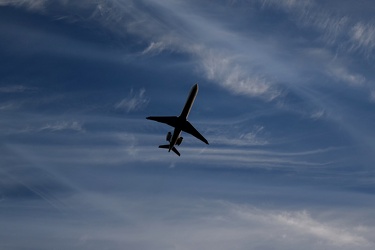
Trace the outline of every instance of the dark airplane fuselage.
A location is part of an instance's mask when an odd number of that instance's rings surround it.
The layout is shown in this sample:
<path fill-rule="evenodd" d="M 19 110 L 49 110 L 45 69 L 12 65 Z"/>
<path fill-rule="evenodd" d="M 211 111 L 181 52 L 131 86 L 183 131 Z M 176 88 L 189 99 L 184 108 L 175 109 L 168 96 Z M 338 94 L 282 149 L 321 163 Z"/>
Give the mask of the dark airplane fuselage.
<path fill-rule="evenodd" d="M 195 84 L 192 88 L 187 99 L 183 109 L 177 120 L 177 123 L 174 130 L 171 140 L 170 139 L 169 151 L 175 146 L 177 141 L 180 136 L 184 122 L 186 121 L 191 109 L 197 94 L 198 90 L 198 84 Z"/>

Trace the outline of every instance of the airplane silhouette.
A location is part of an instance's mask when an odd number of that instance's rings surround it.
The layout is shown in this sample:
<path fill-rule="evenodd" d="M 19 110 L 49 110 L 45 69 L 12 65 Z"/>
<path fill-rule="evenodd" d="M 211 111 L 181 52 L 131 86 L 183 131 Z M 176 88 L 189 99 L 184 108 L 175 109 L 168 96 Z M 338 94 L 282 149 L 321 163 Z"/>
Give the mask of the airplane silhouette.
<path fill-rule="evenodd" d="M 150 116 L 145 119 L 157 121 L 157 122 L 164 123 L 175 128 L 173 134 L 170 132 L 167 133 L 166 140 L 170 143 L 166 145 L 160 145 L 159 148 L 163 148 L 168 149 L 169 153 L 171 150 L 179 156 L 180 156 L 180 152 L 176 149 L 175 145 L 179 146 L 182 143 L 183 137 L 180 137 L 182 131 L 190 134 L 207 144 L 209 144 L 207 140 L 199 133 L 187 119 L 197 94 L 198 90 L 198 84 L 195 84 L 192 88 L 186 102 L 180 115 L 178 116 Z"/>

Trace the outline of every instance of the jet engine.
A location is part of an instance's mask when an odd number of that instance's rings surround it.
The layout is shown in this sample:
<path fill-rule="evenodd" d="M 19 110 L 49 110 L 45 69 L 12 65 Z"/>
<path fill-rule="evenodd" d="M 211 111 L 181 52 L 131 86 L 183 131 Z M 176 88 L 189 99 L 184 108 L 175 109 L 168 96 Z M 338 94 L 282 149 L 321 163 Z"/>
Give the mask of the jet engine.
<path fill-rule="evenodd" d="M 183 137 L 179 137 L 176 142 L 176 146 L 177 144 L 178 146 L 182 143 L 183 139 Z"/>
<path fill-rule="evenodd" d="M 166 137 L 166 141 L 170 142 L 172 135 L 172 133 L 170 132 L 168 132 Z"/>

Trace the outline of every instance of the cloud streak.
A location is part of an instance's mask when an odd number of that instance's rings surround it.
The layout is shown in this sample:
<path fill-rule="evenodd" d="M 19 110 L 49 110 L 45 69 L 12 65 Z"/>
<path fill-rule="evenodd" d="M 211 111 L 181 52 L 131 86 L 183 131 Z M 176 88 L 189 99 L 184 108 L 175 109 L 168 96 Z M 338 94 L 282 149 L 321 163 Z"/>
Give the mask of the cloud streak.
<path fill-rule="evenodd" d="M 26 86 L 22 85 L 8 85 L 10 86 L 6 86 L 0 87 L 0 93 L 9 93 L 7 94 L 14 93 L 21 93 L 26 91 L 35 90 L 36 88 Z"/>
<path fill-rule="evenodd" d="M 342 53 L 348 49 L 354 51 L 361 51 L 367 56 L 372 56 L 375 45 L 373 42 L 374 30 L 374 24 L 370 21 L 365 23 L 358 21 L 350 11 L 344 9 L 336 6 L 337 9 L 324 8 L 324 5 L 320 4 L 313 0 L 303 1 L 298 1 L 284 0 L 280 1 L 272 0 L 259 0 L 263 5 L 265 7 L 274 7 L 279 8 L 292 15 L 293 16 L 298 18 L 299 24 L 316 28 L 317 30 L 321 32 L 321 38 L 329 45 L 335 44 L 343 49 Z"/>
<path fill-rule="evenodd" d="M 80 132 L 84 132 L 85 130 L 82 123 L 77 121 L 62 121 L 58 122 L 52 123 L 47 124 L 39 129 L 39 131 L 50 131 L 55 132 L 59 131 L 70 130 Z"/>
<path fill-rule="evenodd" d="M 134 89 L 131 89 L 129 94 L 128 97 L 127 97 L 123 99 L 115 105 L 115 108 L 121 110 L 125 110 L 127 113 L 141 110 L 145 108 L 148 105 L 149 101 L 145 96 L 145 90 L 146 89 L 142 88 L 137 92 L 139 93 L 134 93 Z"/>
<path fill-rule="evenodd" d="M 284 82 L 295 84 L 304 80 L 303 76 L 305 69 L 298 65 L 292 70 L 285 66 L 286 61 L 278 56 L 279 51 L 284 49 L 287 53 L 296 53 L 290 50 L 291 46 L 283 42 L 276 45 L 265 38 L 262 42 L 245 33 L 231 30 L 226 27 L 225 22 L 221 22 L 208 17 L 193 5 L 182 1 L 150 1 L 138 2 L 130 1 L 100 1 L 95 4 L 84 1 L 76 6 L 80 10 L 88 10 L 92 13 L 82 20 L 97 22 L 108 31 L 113 32 L 121 37 L 125 37 L 129 34 L 137 36 L 147 45 L 140 54 L 144 56 L 149 55 L 156 55 L 162 52 L 167 51 L 189 55 L 197 63 L 196 71 L 207 79 L 236 94 L 252 97 L 260 97 L 269 101 L 281 96 L 288 86 L 283 86 Z M 328 9 L 323 11 L 315 1 L 285 1 L 259 0 L 265 11 L 275 7 L 286 12 L 292 18 L 298 17 L 298 24 L 306 29 L 313 27 L 317 29 L 328 44 L 335 44 L 340 47 L 340 38 L 345 37 L 350 43 L 349 47 L 371 50 L 371 25 L 362 24 L 352 25 L 354 21 L 345 15 L 336 15 Z M 333 54 L 328 58 L 316 58 L 312 55 L 303 55 L 299 60 L 310 60 L 312 56 L 314 60 L 318 60 L 315 66 L 323 64 L 330 68 L 327 75 L 350 84 L 362 84 L 366 80 L 361 74 L 353 72 L 340 64 L 339 60 L 332 62 Z M 48 5 L 41 1 L 37 6 L 48 13 Z M 353 26 L 352 38 L 346 38 L 347 30 Z M 68 7 L 71 3 L 67 1 L 59 4 Z M 212 11 L 222 15 L 219 11 L 215 10 L 216 5 L 212 5 Z M 314 67 L 324 73 L 326 67 Z M 30 2 L 23 1 L 22 5 L 34 5 Z M 252 7 L 254 4 L 249 2 L 241 3 Z M 293 57 L 302 56 L 297 54 L 292 54 Z M 292 39 L 291 44 L 298 45 Z M 298 63 L 291 61 L 291 65 Z M 258 32 L 256 36 L 263 35 Z"/>
<path fill-rule="evenodd" d="M 15 243 L 12 237 L 6 239 L 2 244 L 21 247 L 38 247 L 42 249 L 47 249 L 51 246 L 49 241 L 38 242 L 39 236 L 50 237 L 54 235 L 54 244 L 63 244 L 71 249 L 100 249 L 105 246 L 114 249 L 121 249 L 125 246 L 135 249 L 147 249 L 151 247 L 155 249 L 189 249 L 194 248 L 227 249 L 233 246 L 237 249 L 262 248 L 272 248 L 277 245 L 279 249 L 327 249 L 371 249 L 375 246 L 371 238 L 374 228 L 366 225 L 359 227 L 349 221 L 342 219 L 338 222 L 328 217 L 321 219 L 315 218 L 306 210 L 289 211 L 285 210 L 278 210 L 217 200 L 175 199 L 172 203 L 165 197 L 158 196 L 158 202 L 148 196 L 143 200 L 129 198 L 125 201 L 116 195 L 92 194 L 86 191 L 64 199 L 64 203 L 74 205 L 65 209 L 70 216 L 82 219 L 72 224 L 67 220 L 48 209 L 44 209 L 45 213 L 44 223 L 38 223 L 34 217 L 29 217 L 27 213 L 21 217 L 23 224 L 20 234 L 30 232 Z M 11 222 L 11 218 L 3 218 L 3 225 L 7 226 L 10 233 L 19 227 L 19 222 Z M 33 201 L 34 205 L 41 206 L 40 202 Z M 154 205 L 149 207 L 150 201 Z M 105 220 L 106 226 L 102 225 Z"/>

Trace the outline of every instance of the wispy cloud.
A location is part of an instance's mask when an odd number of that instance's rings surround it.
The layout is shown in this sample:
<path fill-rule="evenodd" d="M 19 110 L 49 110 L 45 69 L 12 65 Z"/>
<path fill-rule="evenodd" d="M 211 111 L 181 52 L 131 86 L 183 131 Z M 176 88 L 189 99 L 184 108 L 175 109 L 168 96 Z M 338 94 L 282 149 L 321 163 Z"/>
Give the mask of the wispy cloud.
<path fill-rule="evenodd" d="M 168 47 L 165 43 L 161 42 L 151 42 L 147 48 L 143 50 L 142 54 L 144 55 L 151 54 L 158 54 L 162 52 L 168 48 Z"/>
<path fill-rule="evenodd" d="M 349 72 L 346 68 L 340 65 L 336 64 L 332 64 L 327 66 L 327 73 L 333 77 L 333 78 L 338 80 L 349 84 L 353 86 L 363 86 L 366 81 L 366 78 L 362 75 L 354 73 Z"/>
<path fill-rule="evenodd" d="M 326 223 L 315 220 L 305 211 L 293 213 L 284 213 L 273 215 L 279 223 L 288 226 L 292 229 L 298 231 L 303 234 L 307 235 L 311 235 L 326 241 L 332 245 L 341 246 L 346 246 L 350 245 L 355 246 L 369 246 L 371 243 L 361 236 L 360 237 L 354 228 L 354 230 L 349 228 L 348 229 L 331 226 Z"/>
<path fill-rule="evenodd" d="M 4 0 L 0 1 L 0 6 L 5 6 L 10 5 L 14 6 L 25 7 L 28 9 L 33 10 L 37 10 L 39 11 L 43 9 L 48 1 L 49 0 Z"/>
<path fill-rule="evenodd" d="M 10 85 L 6 86 L 0 87 L 0 93 L 19 93 L 27 91 L 36 90 L 36 88 L 34 87 L 30 87 L 22 85 Z"/>
<path fill-rule="evenodd" d="M 94 5 L 85 1 L 79 4 L 73 3 L 80 10 L 91 10 L 91 15 L 86 17 L 87 22 L 94 21 L 100 23 L 104 28 L 121 36 L 129 34 L 139 36 L 148 46 L 140 53 L 144 55 L 155 54 L 167 50 L 190 55 L 197 63 L 198 74 L 203 73 L 207 80 L 217 83 L 234 93 L 254 97 L 260 97 L 271 100 L 279 95 L 279 91 L 273 86 L 272 77 L 265 71 L 258 73 L 256 69 L 259 62 L 255 59 L 245 59 L 242 51 L 227 48 L 235 48 L 238 41 L 235 33 L 211 21 L 193 10 L 189 4 L 181 1 L 174 2 L 168 1 L 146 1 L 153 11 L 134 1 L 99 1 Z M 44 5 L 43 1 L 35 5 L 42 10 L 48 9 L 48 5 Z M 62 6 L 69 6 L 70 1 L 61 1 Z M 25 1 L 24 5 L 31 6 L 32 4 Z M 243 58 L 241 60 L 235 59 L 239 57 Z"/>
<path fill-rule="evenodd" d="M 53 123 L 49 123 L 39 129 L 39 131 L 50 131 L 54 132 L 58 131 L 69 130 L 80 132 L 84 132 L 85 130 L 82 123 L 77 121 L 60 121 Z"/>
<path fill-rule="evenodd" d="M 7 102 L 5 103 L 1 103 L 0 106 L 0 111 L 5 111 L 17 109 L 17 108 L 21 105 L 13 102 Z"/>
<path fill-rule="evenodd" d="M 84 123 L 73 119 L 63 119 L 56 117 L 49 117 L 48 121 L 41 122 L 37 117 L 28 117 L 28 123 L 21 122 L 16 116 L 1 130 L 19 139 L 18 135 L 24 135 L 31 139 L 38 141 L 44 138 L 49 141 L 53 137 L 55 142 L 62 141 L 53 147 L 46 145 L 39 145 L 35 147 L 31 144 L 24 144 L 17 140 L 12 143 L 14 147 L 22 152 L 27 152 L 35 158 L 40 157 L 45 161 L 72 165 L 93 164 L 103 164 L 107 165 L 126 164 L 132 162 L 143 163 L 148 162 L 168 164 L 175 156 L 156 147 L 164 140 L 164 135 L 160 133 L 145 133 L 145 128 L 151 125 L 144 119 L 130 119 L 125 122 L 124 118 L 114 119 L 99 117 L 91 117 L 83 116 Z M 196 163 L 209 162 L 221 168 L 237 168 L 250 169 L 254 168 L 269 169 L 298 169 L 302 173 L 315 169 L 319 171 L 324 168 L 328 171 L 335 161 L 341 160 L 331 156 L 344 149 L 327 147 L 296 150 L 288 147 L 289 141 L 283 142 L 277 141 L 269 135 L 267 130 L 264 126 L 258 125 L 247 128 L 236 125 L 238 132 L 233 130 L 234 125 L 210 124 L 209 128 L 218 128 L 213 130 L 201 128 L 203 132 L 210 140 L 211 145 L 203 146 L 191 136 L 186 137 L 181 148 L 182 160 Z M 94 146 L 98 141 L 102 147 Z M 64 137 L 60 138 L 62 132 L 64 132 Z M 102 129 L 96 131 L 97 127 Z M 279 148 L 286 146 L 283 150 Z"/>
<path fill-rule="evenodd" d="M 366 22 L 358 21 L 347 8 L 345 11 L 339 7 L 335 9 L 329 8 L 325 8 L 322 4 L 317 1 L 311 0 L 302 1 L 286 0 L 276 1 L 278 0 L 258 0 L 262 2 L 264 7 L 276 7 L 282 9 L 289 14 L 298 18 L 297 25 L 301 25 L 314 28 L 320 32 L 320 38 L 328 44 L 326 45 L 336 45 L 338 49 L 345 53 L 348 51 L 361 51 L 365 56 L 369 56 L 373 57 L 373 53 L 375 46 L 374 38 L 375 36 L 375 23 L 369 19 Z M 354 3 L 347 2 L 351 4 L 356 4 Z"/>
<path fill-rule="evenodd" d="M 375 102 L 375 90 L 371 90 L 370 93 L 370 98 L 371 102 Z"/>
<path fill-rule="evenodd" d="M 279 50 L 286 50 L 290 49 L 287 44 L 276 45 L 266 41 L 262 43 L 244 33 L 234 31 L 226 28 L 225 23 L 209 18 L 191 5 L 180 1 L 174 2 L 166 1 L 148 1 L 154 8 L 154 13 L 149 12 L 134 4 L 126 3 L 131 5 L 133 13 L 129 14 L 124 5 L 119 4 L 117 12 L 111 14 L 111 20 L 117 20 L 120 11 L 124 11 L 131 21 L 124 24 L 127 31 L 145 39 L 148 45 L 141 53 L 145 54 L 158 54 L 165 50 L 188 54 L 196 61 L 198 73 L 202 73 L 207 80 L 218 84 L 236 94 L 263 98 L 267 100 L 272 100 L 282 95 L 283 91 L 280 87 L 280 82 L 294 82 L 304 80 L 303 74 L 307 69 L 298 64 L 294 70 L 285 66 L 286 61 L 278 57 Z M 357 73 L 342 65 L 340 59 L 333 60 L 338 54 L 330 53 L 327 47 L 333 44 L 338 48 L 345 47 L 349 49 L 346 42 L 342 42 L 344 36 L 348 42 L 347 32 L 354 21 L 349 16 L 337 14 L 328 10 L 324 10 L 314 1 L 282 1 L 262 0 L 263 8 L 271 8 L 275 6 L 285 11 L 291 16 L 291 20 L 297 18 L 297 25 L 302 25 L 302 28 L 315 28 L 327 45 L 322 47 L 321 51 L 325 50 L 328 56 L 315 58 L 313 54 L 303 56 L 300 60 L 315 60 L 319 61 L 315 66 L 314 70 L 325 72 L 330 76 L 352 85 L 364 84 L 366 80 L 361 74 Z M 361 41 L 361 47 L 366 46 L 371 48 L 368 37 L 371 33 L 370 28 L 364 28 L 356 25 L 357 40 Z M 102 4 L 101 9 L 109 9 L 104 13 L 110 13 L 111 6 Z M 110 24 L 106 22 L 112 29 L 116 27 L 115 23 Z M 156 18 L 155 13 L 159 13 L 164 18 Z M 173 15 L 162 15 L 165 13 L 173 13 Z M 294 58 L 302 55 L 294 54 Z M 287 62 L 293 65 L 297 62 Z M 349 43 L 351 48 L 354 43 Z M 346 52 L 339 55 L 345 56 Z M 175 26 L 174 23 L 181 23 Z"/>
<path fill-rule="evenodd" d="M 323 116 L 327 113 L 323 110 L 319 110 L 315 112 L 310 115 L 311 118 L 315 120 L 317 120 L 323 117 L 325 117 Z"/>
<path fill-rule="evenodd" d="M 211 142 L 217 145 L 236 146 L 263 146 L 269 144 L 269 139 L 266 134 L 267 134 L 266 130 L 264 126 L 256 125 L 249 129 L 246 128 L 241 130 L 238 126 L 237 129 L 239 130 L 236 134 L 232 130 L 233 125 L 228 126 L 220 125 L 216 125 L 214 129 L 209 129 L 210 134 L 214 134 L 215 135 Z"/>
<path fill-rule="evenodd" d="M 62 122 L 51 123 L 53 124 L 48 124 L 41 128 L 40 127 L 40 131 L 47 130 L 53 131 L 72 130 L 80 132 L 85 131 L 82 125 L 82 123 L 75 121 L 70 121 L 72 122 L 66 121 L 60 121 Z"/>
<path fill-rule="evenodd" d="M 273 86 L 273 82 L 268 76 L 257 73 L 251 69 L 253 66 L 249 65 L 246 71 L 240 63 L 235 57 L 224 54 L 218 50 L 206 48 L 202 48 L 201 50 L 194 51 L 195 54 L 200 56 L 203 72 L 207 79 L 213 82 L 217 82 L 223 87 L 238 95 L 244 95 L 252 97 L 263 97 L 268 100 L 272 100 L 280 95 L 280 91 Z"/>
<path fill-rule="evenodd" d="M 375 23 L 367 23 L 357 22 L 352 28 L 350 33 L 350 37 L 352 42 L 352 48 L 355 50 L 359 50 L 363 51 L 366 55 L 370 56 L 370 54 L 373 58 L 373 52 L 375 48 Z"/>
<path fill-rule="evenodd" d="M 22 220 L 11 218 L 2 218 L 2 222 L 7 228 L 9 232 L 13 232 L 22 227 L 27 233 L 22 239 L 6 238 L 5 243 L 11 246 L 34 247 L 40 249 L 48 249 L 53 245 L 48 241 L 37 241 L 41 235 L 48 238 L 53 237 L 55 244 L 63 244 L 73 249 L 99 249 L 104 246 L 113 249 L 121 249 L 125 246 L 137 249 L 191 249 L 195 248 L 204 249 L 217 249 L 222 250 L 232 248 L 243 250 L 251 248 L 277 249 L 333 249 L 348 250 L 353 249 L 370 250 L 375 246 L 371 236 L 374 232 L 374 228 L 364 225 L 360 227 L 345 218 L 352 213 L 347 211 L 338 221 L 331 217 L 319 218 L 311 215 L 309 210 L 300 210 L 294 211 L 286 209 L 274 210 L 267 208 L 217 200 L 190 198 L 183 199 L 167 197 L 158 195 L 155 203 L 155 197 L 146 196 L 142 200 L 113 194 L 100 194 L 82 190 L 73 195 L 64 198 L 63 203 L 71 205 L 64 211 L 74 220 L 74 224 L 64 216 L 58 216 L 40 202 L 36 201 L 29 202 L 35 207 L 43 208 L 44 213 L 43 223 L 35 223 L 39 218 L 30 215 L 30 209 L 16 209 L 25 212 L 18 217 Z"/>
<path fill-rule="evenodd" d="M 200 188 L 207 185 L 207 181 L 198 182 L 174 170 L 183 171 L 183 166 L 198 166 L 204 162 L 210 162 L 215 168 L 222 164 L 228 168 L 239 167 L 248 168 L 271 166 L 288 168 L 295 167 L 296 172 L 312 171 L 314 167 L 319 166 L 319 160 L 309 163 L 306 157 L 319 158 L 323 154 L 331 155 L 338 149 L 328 148 L 319 150 L 292 152 L 277 152 L 273 150 L 259 150 L 218 148 L 212 145 L 199 155 L 200 148 L 184 147 L 184 157 L 178 158 L 149 145 L 159 141 L 160 136 L 136 132 L 145 126 L 146 121 L 130 120 L 124 123 L 123 119 L 107 120 L 102 117 L 91 118 L 93 123 L 104 122 L 112 128 L 122 127 L 117 131 L 89 131 L 64 137 L 54 137 L 53 144 L 39 145 L 13 142 L 9 149 L 23 157 L 27 167 L 23 172 L 28 179 L 16 176 L 18 181 L 42 198 L 25 200 L 20 204 L 6 196 L 0 209 L 18 205 L 14 213 L 19 220 L 0 212 L 2 223 L 7 233 L 20 230 L 33 240 L 22 240 L 6 237 L 6 244 L 10 246 L 30 246 L 40 249 L 50 249 L 50 243 L 39 240 L 41 236 L 74 248 L 85 249 L 98 249 L 102 246 L 121 249 L 125 246 L 143 249 L 164 249 L 168 246 L 185 249 L 199 248 L 226 249 L 234 246 L 238 249 L 249 249 L 249 246 L 268 248 L 293 249 L 352 249 L 370 250 L 374 247 L 372 222 L 364 218 L 372 218 L 373 211 L 361 215 L 362 221 L 353 220 L 353 215 L 359 211 L 353 208 L 340 213 L 340 203 L 324 207 L 305 204 L 306 200 L 323 200 L 320 189 L 314 197 L 308 187 L 291 184 L 290 189 L 278 184 L 275 188 L 270 180 L 261 185 L 254 184 L 241 186 L 236 182 L 209 182 L 211 191 L 205 189 L 204 197 Z M 57 130 L 77 126 L 72 122 L 51 122 L 45 129 Z M 30 163 L 38 167 L 48 169 L 48 174 L 38 174 L 36 179 L 29 177 Z M 236 202 L 211 200 L 210 196 L 216 197 L 225 193 L 234 200 L 243 195 L 247 198 Z M 265 129 L 261 126 L 255 126 L 250 132 L 250 141 L 261 135 Z M 149 166 L 163 173 L 159 175 L 145 171 Z M 281 207 L 285 197 L 294 209 Z M 34 135 L 40 140 L 40 136 L 56 136 L 57 132 Z M 337 198 L 338 194 L 325 190 L 324 195 Z M 32 216 L 35 208 L 44 212 L 39 216 Z M 66 165 L 83 171 L 66 171 Z M 199 190 L 196 195 L 190 190 L 195 188 Z M 267 204 L 278 207 L 274 209 L 267 208 Z M 140 172 L 128 172 L 132 167 Z M 343 200 L 353 195 L 345 193 Z M 215 179 L 210 173 L 207 180 Z M 184 181 L 190 185 L 187 191 Z M 100 146 L 91 142 L 100 141 Z M 181 198 L 181 189 L 186 195 Z M 44 223 L 35 223 L 43 218 Z M 368 202 L 368 197 L 361 197 Z M 51 173 L 55 175 L 51 181 Z M 322 168 L 318 171 L 328 171 Z"/>
<path fill-rule="evenodd" d="M 245 33 L 229 29 L 224 22 L 211 18 L 187 2 L 179 1 L 144 1 L 153 11 L 138 2 L 130 1 L 99 1 L 95 3 L 85 1 L 75 5 L 80 10 L 85 10 L 91 14 L 86 16 L 84 20 L 97 22 L 110 31 L 124 38 L 129 34 L 137 36 L 147 45 L 140 54 L 144 56 L 152 54 L 158 54 L 164 51 L 170 51 L 189 55 L 195 61 L 197 72 L 211 82 L 216 83 L 236 94 L 262 98 L 269 101 L 281 96 L 284 90 L 279 87 L 284 83 L 294 82 L 304 80 L 303 74 L 307 69 L 299 65 L 294 69 L 285 66 L 285 60 L 280 58 L 279 51 L 290 49 L 290 45 L 284 43 L 278 44 L 273 43 L 268 40 L 260 41 Z M 314 1 L 290 1 L 259 0 L 264 9 L 277 8 L 291 16 L 290 20 L 298 19 L 296 23 L 306 29 L 313 27 L 318 30 L 321 37 L 328 44 L 334 44 L 338 47 L 347 46 L 348 42 L 341 43 L 342 37 L 347 37 L 347 31 L 354 21 L 349 16 L 335 14 L 328 9 L 323 11 L 319 4 Z M 336 62 L 327 62 L 327 58 L 319 58 L 322 65 L 331 65 L 328 74 L 340 80 L 354 85 L 365 81 L 363 76 L 340 66 L 335 66 Z M 371 25 L 359 24 L 354 26 L 352 34 L 353 38 L 349 43 L 352 48 L 365 46 L 371 49 Z M 131 104 L 124 99 L 124 109 L 131 111 Z M 42 9 L 48 8 L 41 1 L 36 6 Z M 71 1 L 59 2 L 64 6 L 69 6 Z M 314 69 L 325 71 L 325 67 L 320 66 Z M 255 3 L 244 1 L 246 5 L 251 6 Z M 298 60 L 308 60 L 311 58 L 305 57 Z M 289 62 L 292 66 L 298 62 Z M 331 55 L 330 61 L 336 55 Z M 294 57 L 301 56 L 294 53 Z M 119 102 L 116 106 L 121 106 Z"/>
<path fill-rule="evenodd" d="M 138 111 L 144 108 L 148 105 L 149 101 L 145 96 L 145 90 L 146 89 L 142 88 L 138 91 L 138 93 L 131 89 L 129 95 L 116 104 L 115 107 L 117 109 L 124 110 L 129 113 L 130 112 Z"/>
<path fill-rule="evenodd" d="M 372 218 L 373 212 L 361 213 L 361 220 L 353 219 L 361 204 L 351 203 L 353 207 L 340 211 L 342 202 L 354 194 L 344 192 L 340 194 L 324 189 L 324 196 L 321 189 L 312 191 L 310 185 L 296 185 L 291 181 L 289 188 L 273 181 L 283 179 L 278 175 L 268 174 L 264 183 L 256 183 L 258 176 L 245 175 L 229 181 L 224 174 L 225 181 L 213 180 L 221 176 L 214 168 L 226 168 L 225 174 L 230 169 L 239 168 L 243 171 L 260 167 L 266 172 L 285 170 L 291 175 L 296 173 L 309 175 L 309 180 L 318 178 L 313 173 L 327 173 L 329 166 L 322 163 L 322 156 L 335 154 L 337 147 L 306 151 L 294 151 L 269 147 L 254 149 L 251 141 L 263 138 L 266 129 L 262 126 L 255 126 L 243 134 L 243 140 L 249 140 L 249 147 L 231 148 L 213 144 L 204 149 L 183 145 L 181 158 L 158 149 L 157 144 L 163 136 L 144 133 L 147 120 L 125 119 L 94 117 L 80 117 L 88 124 L 86 133 L 70 133 L 62 137 L 57 133 L 34 133 L 30 135 L 43 143 L 25 143 L 23 139 L 8 146 L 18 157 L 9 157 L 13 162 L 22 157 L 24 162 L 19 164 L 23 169 L 14 172 L 16 180 L 7 178 L 9 192 L 1 203 L 0 210 L 9 211 L 9 207 L 18 206 L 12 215 L 17 216 L 18 220 L 6 213 L 0 213 L 3 227 L 7 229 L 6 233 L 22 230 L 29 238 L 6 238 L 7 245 L 32 247 L 40 249 L 50 249 L 50 243 L 39 239 L 53 239 L 54 243 L 61 242 L 73 249 L 99 249 L 103 246 L 121 250 L 124 246 L 143 249 L 163 249 L 167 247 L 187 249 L 198 248 L 227 249 L 233 247 L 243 250 L 253 247 L 288 249 L 334 249 L 347 250 L 352 249 L 371 250 L 375 244 L 372 238 L 374 231 L 373 222 L 366 218 Z M 21 203 L 15 199 L 18 193 L 12 194 L 13 187 L 17 188 L 20 183 L 41 198 L 23 199 Z M 60 117 L 60 122 L 47 122 L 46 130 L 70 129 L 77 126 L 74 122 L 65 122 Z M 201 163 L 206 169 L 193 179 L 181 173 L 189 174 L 192 165 L 197 172 Z M 30 178 L 30 164 L 36 168 L 47 169 Z M 335 201 L 326 206 L 313 202 L 335 197 Z M 364 203 L 372 202 L 368 197 L 359 197 Z M 0 161 L 4 165 L 10 165 L 3 156 Z M 219 196 L 224 198 L 220 201 L 212 200 Z M 333 180 L 324 175 L 328 183 Z M 147 171 L 150 167 L 158 171 Z M 206 190 L 207 182 L 211 188 Z M 21 125 L 20 119 L 14 119 Z M 35 223 L 42 219 L 44 223 Z"/>
<path fill-rule="evenodd" d="M 365 237 L 361 236 L 361 231 L 357 230 L 351 226 L 346 227 L 336 226 L 328 222 L 320 221 L 315 219 L 306 211 L 287 212 L 279 211 L 261 211 L 255 208 L 239 207 L 232 207 L 234 213 L 240 218 L 244 219 L 245 221 L 252 222 L 261 220 L 265 224 L 271 224 L 270 226 L 274 228 L 274 233 L 287 242 L 293 242 L 298 244 L 308 239 L 315 241 L 322 241 L 323 244 L 331 245 L 333 247 L 358 247 L 369 247 L 374 244 Z M 293 235 L 301 238 L 298 240 L 290 236 Z M 280 232 L 280 228 L 284 228 Z"/>

